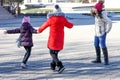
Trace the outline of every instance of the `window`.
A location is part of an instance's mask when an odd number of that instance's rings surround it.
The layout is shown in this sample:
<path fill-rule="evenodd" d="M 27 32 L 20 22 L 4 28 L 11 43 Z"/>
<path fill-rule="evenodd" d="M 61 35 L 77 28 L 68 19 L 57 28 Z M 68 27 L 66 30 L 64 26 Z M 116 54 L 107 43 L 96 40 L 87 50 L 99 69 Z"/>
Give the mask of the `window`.
<path fill-rule="evenodd" d="M 64 0 L 56 0 L 56 2 L 67 2 Z"/>
<path fill-rule="evenodd" d="M 27 0 L 27 3 L 31 3 L 31 0 Z"/>
<path fill-rule="evenodd" d="M 75 0 L 56 0 L 56 2 L 75 2 Z"/>
<path fill-rule="evenodd" d="M 97 2 L 97 0 L 91 0 L 92 3 Z"/>
<path fill-rule="evenodd" d="M 82 0 L 82 3 L 89 3 L 89 0 Z"/>
<path fill-rule="evenodd" d="M 48 0 L 48 2 L 52 2 L 52 0 Z"/>
<path fill-rule="evenodd" d="M 42 0 L 38 0 L 38 2 L 42 2 Z"/>

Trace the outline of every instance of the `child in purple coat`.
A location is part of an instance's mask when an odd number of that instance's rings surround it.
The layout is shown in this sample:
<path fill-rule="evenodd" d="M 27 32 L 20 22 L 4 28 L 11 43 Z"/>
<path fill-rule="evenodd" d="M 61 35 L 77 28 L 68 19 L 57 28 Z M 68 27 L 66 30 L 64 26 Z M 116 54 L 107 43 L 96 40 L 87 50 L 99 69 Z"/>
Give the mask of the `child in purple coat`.
<path fill-rule="evenodd" d="M 31 49 L 33 45 L 32 34 L 33 33 L 37 33 L 37 30 L 32 27 L 30 23 L 30 17 L 24 17 L 22 21 L 22 24 L 20 28 L 18 28 L 11 30 L 6 30 L 5 33 L 12 34 L 16 33 L 20 33 L 19 40 L 20 38 L 20 46 L 23 46 L 25 48 L 26 52 L 25 54 L 22 62 L 21 65 L 22 68 L 26 68 L 27 67 L 26 64 L 31 54 Z"/>

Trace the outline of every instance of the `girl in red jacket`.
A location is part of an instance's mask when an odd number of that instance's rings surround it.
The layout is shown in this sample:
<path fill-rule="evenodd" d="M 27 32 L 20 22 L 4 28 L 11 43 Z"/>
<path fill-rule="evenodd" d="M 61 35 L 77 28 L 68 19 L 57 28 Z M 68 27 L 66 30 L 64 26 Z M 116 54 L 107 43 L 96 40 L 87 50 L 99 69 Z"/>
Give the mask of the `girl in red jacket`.
<path fill-rule="evenodd" d="M 38 33 L 40 33 L 48 27 L 50 27 L 49 37 L 47 46 L 50 52 L 51 58 L 52 56 L 52 61 L 50 65 L 52 70 L 55 70 L 56 66 L 59 68 L 58 72 L 60 73 L 65 69 L 62 63 L 63 62 L 59 60 L 58 57 L 58 52 L 63 49 L 64 43 L 64 27 L 66 26 L 68 28 L 72 28 L 73 26 L 73 24 L 69 22 L 68 21 L 65 17 L 65 15 L 62 11 L 61 13 L 61 7 L 60 9 L 59 5 L 55 5 L 55 8 L 51 14 L 50 12 L 47 16 L 48 19 L 47 20 L 43 25 L 38 28 Z"/>

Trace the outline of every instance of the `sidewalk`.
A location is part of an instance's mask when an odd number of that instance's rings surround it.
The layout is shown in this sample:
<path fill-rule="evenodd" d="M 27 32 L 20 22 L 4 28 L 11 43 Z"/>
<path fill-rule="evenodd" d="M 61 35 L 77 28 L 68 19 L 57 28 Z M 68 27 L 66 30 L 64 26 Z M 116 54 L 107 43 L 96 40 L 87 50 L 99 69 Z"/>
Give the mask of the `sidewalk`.
<path fill-rule="evenodd" d="M 31 57 L 29 58 L 28 65 L 28 69 L 21 69 L 20 64 L 24 55 L 25 52 L 23 47 L 19 48 L 17 47 L 15 42 L 18 37 L 19 34 L 8 34 L 4 35 L 3 33 L 4 29 L 0 29 L 0 76 L 0 80 L 119 80 L 120 78 L 120 36 L 119 38 L 120 30 L 120 21 L 113 21 L 113 26 L 111 32 L 108 34 L 107 39 L 107 43 L 109 54 L 110 65 L 105 66 L 103 63 L 101 64 L 94 64 L 90 62 L 95 59 L 95 53 L 93 44 L 94 30 L 94 24 L 86 25 L 75 25 L 73 29 L 69 29 L 65 28 L 65 44 L 64 48 L 59 54 L 60 59 L 62 60 L 64 65 L 66 69 L 65 70 L 62 74 L 58 74 L 57 72 L 52 72 L 49 67 L 49 63 L 51 62 L 51 58 L 49 54 L 49 52 L 46 46 L 47 44 L 48 34 L 49 32 L 47 28 L 43 33 L 39 34 L 35 34 L 33 35 L 34 43 L 34 48 L 33 46 Z M 105 62 L 103 60 L 102 58 L 102 62 Z M 102 57 L 103 59 L 103 55 L 102 53 Z"/>

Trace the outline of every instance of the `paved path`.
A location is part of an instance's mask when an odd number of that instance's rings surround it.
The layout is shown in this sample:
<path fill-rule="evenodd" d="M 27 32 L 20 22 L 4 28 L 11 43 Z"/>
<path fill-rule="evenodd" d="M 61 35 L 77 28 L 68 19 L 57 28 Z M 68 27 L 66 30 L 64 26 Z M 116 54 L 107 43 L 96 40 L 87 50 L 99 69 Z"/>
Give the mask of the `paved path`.
<path fill-rule="evenodd" d="M 51 62 L 51 58 L 49 54 L 49 52 L 46 46 L 47 42 L 48 34 L 48 29 L 46 29 L 43 33 L 39 34 L 34 34 L 33 36 L 34 42 L 34 46 L 32 50 L 32 54 L 28 62 L 28 69 L 21 69 L 20 64 L 22 60 L 23 56 L 25 52 L 23 47 L 19 48 L 17 48 L 16 43 L 17 42 L 15 42 L 18 37 L 19 34 L 8 34 L 4 35 L 3 33 L 5 28 L 11 27 L 9 26 L 0 29 L 0 76 L 0 80 L 120 80 L 120 36 L 119 38 L 120 30 L 120 21 L 118 20 L 114 20 L 113 22 L 113 26 L 111 32 L 108 34 L 107 39 L 107 44 L 109 53 L 110 65 L 106 66 L 102 63 L 102 64 L 94 64 L 90 62 L 95 59 L 95 53 L 93 45 L 94 25 L 95 24 L 83 25 L 75 25 L 73 29 L 69 29 L 71 30 L 65 28 L 65 45 L 63 50 L 59 53 L 59 57 L 63 62 L 64 65 L 66 69 L 65 70 L 62 74 L 58 74 L 57 72 L 52 72 L 49 67 L 49 63 Z M 70 21 L 73 21 L 74 23 L 78 23 L 76 19 L 76 22 L 74 19 Z M 1 22 L 0 24 L 4 25 L 4 22 Z M 20 18 L 16 19 L 18 20 L 18 21 L 22 19 Z M 103 54 L 102 56 L 102 61 L 103 63 Z M 8 22 L 9 24 L 9 20 L 5 22 Z M 36 24 L 39 25 L 39 22 Z"/>

